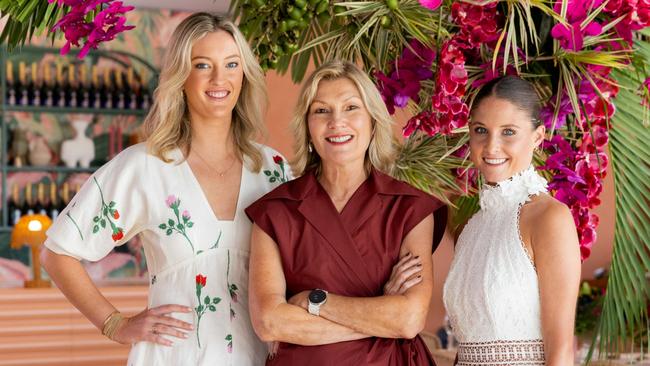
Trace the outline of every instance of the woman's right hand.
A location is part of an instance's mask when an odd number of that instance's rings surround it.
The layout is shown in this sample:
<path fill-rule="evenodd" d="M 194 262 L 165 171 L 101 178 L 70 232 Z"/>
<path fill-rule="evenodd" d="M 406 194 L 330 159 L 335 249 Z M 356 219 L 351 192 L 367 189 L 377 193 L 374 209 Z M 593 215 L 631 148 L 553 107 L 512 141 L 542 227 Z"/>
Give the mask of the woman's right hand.
<path fill-rule="evenodd" d="M 170 346 L 174 343 L 162 335 L 172 336 L 183 339 L 187 339 L 187 333 L 181 330 L 185 330 L 189 331 L 193 330 L 193 325 L 189 323 L 173 318 L 170 314 L 176 312 L 187 313 L 194 310 L 186 306 L 176 305 L 163 305 L 158 307 L 147 309 L 132 317 L 126 317 L 122 324 L 116 331 L 114 335 L 113 340 L 119 343 L 126 344 L 133 344 L 138 342 L 145 341 L 167 346 Z"/>
<path fill-rule="evenodd" d="M 384 286 L 384 295 L 400 295 L 404 293 L 409 289 L 422 281 L 422 276 L 418 274 L 422 269 L 421 259 L 417 256 L 414 257 L 411 253 L 408 253 L 398 261 L 393 268 L 391 275 L 388 281 Z"/>

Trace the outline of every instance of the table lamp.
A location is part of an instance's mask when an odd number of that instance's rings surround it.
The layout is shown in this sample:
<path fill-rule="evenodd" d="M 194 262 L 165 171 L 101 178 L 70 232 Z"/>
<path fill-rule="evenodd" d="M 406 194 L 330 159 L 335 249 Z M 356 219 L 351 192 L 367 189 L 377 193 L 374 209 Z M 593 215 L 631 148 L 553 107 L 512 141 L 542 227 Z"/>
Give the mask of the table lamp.
<path fill-rule="evenodd" d="M 22 216 L 13 228 L 10 245 L 14 249 L 18 249 L 26 245 L 31 246 L 32 261 L 33 279 L 25 281 L 24 287 L 29 288 L 50 287 L 50 281 L 41 278 L 40 251 L 40 247 L 44 242 L 46 238 L 46 231 L 51 225 L 52 221 L 48 216 L 37 214 Z"/>

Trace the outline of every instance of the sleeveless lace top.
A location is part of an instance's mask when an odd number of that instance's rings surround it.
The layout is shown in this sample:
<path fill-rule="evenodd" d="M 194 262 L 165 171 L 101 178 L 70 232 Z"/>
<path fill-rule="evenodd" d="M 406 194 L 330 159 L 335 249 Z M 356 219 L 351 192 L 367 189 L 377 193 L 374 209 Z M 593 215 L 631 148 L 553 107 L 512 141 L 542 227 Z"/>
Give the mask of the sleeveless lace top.
<path fill-rule="evenodd" d="M 462 353 L 470 351 L 470 345 L 482 345 L 535 344 L 537 356 L 531 356 L 530 361 L 540 357 L 543 365 L 543 347 L 541 329 L 540 300 L 537 275 L 532 261 L 525 248 L 519 232 L 519 209 L 533 196 L 547 191 L 547 182 L 533 168 L 529 168 L 494 186 L 484 186 L 480 192 L 480 209 L 469 221 L 459 237 L 455 250 L 455 255 L 444 288 L 444 300 L 455 338 L 460 342 L 459 364 L 463 364 Z M 487 364 L 488 360 L 477 360 L 478 364 Z M 491 359 L 489 364 L 501 364 Z"/>

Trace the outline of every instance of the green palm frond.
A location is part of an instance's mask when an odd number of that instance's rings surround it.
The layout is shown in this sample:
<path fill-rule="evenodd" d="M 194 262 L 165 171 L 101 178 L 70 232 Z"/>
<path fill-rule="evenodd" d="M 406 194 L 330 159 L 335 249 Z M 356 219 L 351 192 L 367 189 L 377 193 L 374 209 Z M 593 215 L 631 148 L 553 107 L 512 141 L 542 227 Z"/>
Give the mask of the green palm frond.
<path fill-rule="evenodd" d="M 45 31 L 51 29 L 62 15 L 64 11 L 64 7 L 58 7 L 56 2 L 50 3 L 46 1 L 16 0 L 0 0 L 0 18 L 7 18 L 6 24 L 0 35 L 0 44 L 6 44 L 9 51 L 18 46 L 23 45 L 35 35 L 41 35 Z"/>
<path fill-rule="evenodd" d="M 447 204 L 452 204 L 448 196 L 457 196 L 465 193 L 459 186 L 453 173 L 453 169 L 466 167 L 470 164 L 466 159 L 451 155 L 468 141 L 468 134 L 457 134 L 450 138 L 442 135 L 430 136 L 419 133 L 410 136 L 402 147 L 392 174 L 395 178 L 409 183 L 417 188 L 429 193 Z"/>
<path fill-rule="evenodd" d="M 347 9 L 335 15 L 327 30 L 301 47 L 297 54 L 307 52 L 316 47 L 320 47 L 325 50 L 324 59 L 336 58 L 356 62 L 361 62 L 366 70 L 384 70 L 395 59 L 399 56 L 404 46 L 408 47 L 408 39 L 416 39 L 424 44 L 431 45 L 433 40 L 440 36 L 448 36 L 447 31 L 438 12 L 433 12 L 421 6 L 417 0 L 399 1 L 398 7 L 394 9 L 389 8 L 386 1 L 372 1 L 338 2 L 334 6 Z"/>
<path fill-rule="evenodd" d="M 611 160 L 614 174 L 616 202 L 616 216 L 614 247 L 609 280 L 598 330 L 600 337 L 599 348 L 606 353 L 620 353 L 624 343 L 647 344 L 648 340 L 639 339 L 633 335 L 640 329 L 648 329 L 648 316 L 647 309 L 650 298 L 650 285 L 646 276 L 650 268 L 650 192 L 650 145 L 650 131 L 639 118 L 645 112 L 637 91 L 646 76 L 644 72 L 640 73 L 629 69 L 613 71 L 613 76 L 622 87 L 614 101 L 617 110 L 613 118 L 610 143 Z M 637 41 L 635 45 L 637 55 L 645 59 L 645 65 L 650 64 L 650 42 Z"/>

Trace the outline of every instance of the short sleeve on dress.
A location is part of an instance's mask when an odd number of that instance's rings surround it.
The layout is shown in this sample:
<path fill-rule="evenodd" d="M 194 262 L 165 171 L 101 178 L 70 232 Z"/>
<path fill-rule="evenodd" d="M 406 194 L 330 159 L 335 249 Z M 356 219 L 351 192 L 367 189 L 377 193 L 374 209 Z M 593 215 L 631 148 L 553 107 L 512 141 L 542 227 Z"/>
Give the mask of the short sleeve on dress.
<path fill-rule="evenodd" d="M 146 207 L 140 177 L 143 172 L 133 160 L 139 158 L 138 154 L 127 153 L 127 149 L 93 174 L 83 185 L 47 232 L 46 247 L 56 253 L 91 261 L 96 261 L 107 255 L 114 247 L 125 243 L 142 229 L 146 212 Z"/>
<path fill-rule="evenodd" d="M 277 238 L 276 229 L 272 220 L 271 214 L 273 211 L 272 206 L 277 206 L 279 202 L 272 200 L 260 199 L 252 204 L 244 210 L 249 219 L 259 227 L 273 239 L 276 243 L 278 242 Z"/>
<path fill-rule="evenodd" d="M 403 209 L 405 213 L 404 220 L 403 239 L 407 236 L 410 231 L 427 217 L 439 209 L 444 210 L 445 208 L 442 202 L 430 195 L 424 192 L 419 192 L 418 195 L 404 197 L 402 204 Z M 434 223 L 437 230 L 440 226 Z M 434 216 L 438 218 L 439 214 Z M 436 237 L 436 233 L 434 233 L 434 237 Z M 435 247 L 438 244 L 434 244 Z"/>

